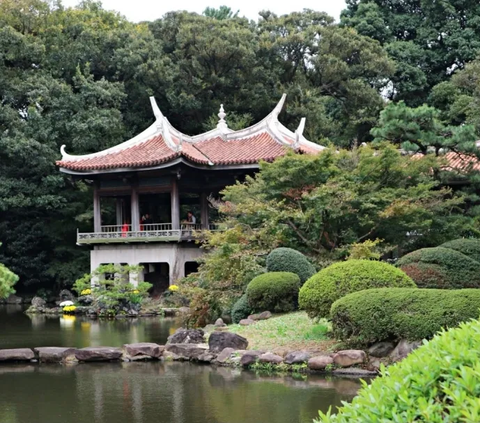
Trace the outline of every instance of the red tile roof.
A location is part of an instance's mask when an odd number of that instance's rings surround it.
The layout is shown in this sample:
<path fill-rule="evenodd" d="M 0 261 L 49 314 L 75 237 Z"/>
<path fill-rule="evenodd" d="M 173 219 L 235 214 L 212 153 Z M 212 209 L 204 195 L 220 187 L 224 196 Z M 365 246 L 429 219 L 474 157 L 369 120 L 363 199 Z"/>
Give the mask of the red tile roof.
<path fill-rule="evenodd" d="M 446 158 L 448 165 L 447 167 L 452 170 L 466 171 L 470 171 L 472 170 L 476 171 L 480 171 L 480 163 L 479 159 L 475 156 L 462 153 L 449 152 L 444 155 L 445 159 Z"/>

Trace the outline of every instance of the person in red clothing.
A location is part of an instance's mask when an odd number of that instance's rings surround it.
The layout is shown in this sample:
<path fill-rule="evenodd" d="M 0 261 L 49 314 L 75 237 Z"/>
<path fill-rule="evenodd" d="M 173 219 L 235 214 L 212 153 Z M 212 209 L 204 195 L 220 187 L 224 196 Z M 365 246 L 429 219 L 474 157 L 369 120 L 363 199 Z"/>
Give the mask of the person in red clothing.
<path fill-rule="evenodd" d="M 122 235 L 122 237 L 126 237 L 127 235 L 128 230 L 129 232 L 129 225 L 127 221 L 125 221 L 121 229 Z"/>

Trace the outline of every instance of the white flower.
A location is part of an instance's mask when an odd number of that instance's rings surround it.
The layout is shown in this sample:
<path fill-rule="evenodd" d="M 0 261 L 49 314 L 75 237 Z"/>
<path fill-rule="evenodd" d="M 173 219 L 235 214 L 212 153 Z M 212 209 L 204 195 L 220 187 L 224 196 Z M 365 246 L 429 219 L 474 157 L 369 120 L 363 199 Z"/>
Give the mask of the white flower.
<path fill-rule="evenodd" d="M 74 302 L 73 302 L 69 300 L 65 301 L 64 301 L 59 304 L 61 308 L 62 307 L 74 305 Z"/>

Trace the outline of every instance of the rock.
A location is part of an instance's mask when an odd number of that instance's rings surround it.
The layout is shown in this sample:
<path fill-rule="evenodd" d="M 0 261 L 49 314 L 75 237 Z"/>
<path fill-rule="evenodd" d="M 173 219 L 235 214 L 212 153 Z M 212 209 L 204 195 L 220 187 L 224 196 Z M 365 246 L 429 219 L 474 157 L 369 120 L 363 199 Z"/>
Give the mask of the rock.
<path fill-rule="evenodd" d="M 222 327 L 226 326 L 226 325 L 223 320 L 222 318 L 218 318 L 215 323 L 215 326 L 218 327 Z"/>
<path fill-rule="evenodd" d="M 250 319 L 241 319 L 239 322 L 240 325 L 244 326 L 248 326 L 257 323 L 254 320 Z"/>
<path fill-rule="evenodd" d="M 317 356 L 310 358 L 307 365 L 309 369 L 314 370 L 323 370 L 328 366 L 333 364 L 333 358 L 330 356 Z"/>
<path fill-rule="evenodd" d="M 360 368 L 343 368 L 341 369 L 335 369 L 333 372 L 334 375 L 348 375 L 360 377 L 374 377 L 378 375 L 376 371 L 372 371 Z"/>
<path fill-rule="evenodd" d="M 198 360 L 198 356 L 199 357 L 206 352 L 207 352 L 208 348 L 205 344 L 190 344 L 184 343 L 186 344 L 168 344 L 165 346 L 165 350 L 172 353 L 176 355 L 181 359 L 188 360 Z"/>
<path fill-rule="evenodd" d="M 256 321 L 259 320 L 266 320 L 272 317 L 272 313 L 269 311 L 264 311 L 264 312 L 257 314 L 255 314 L 248 316 L 248 319 Z"/>
<path fill-rule="evenodd" d="M 335 364 L 341 367 L 349 367 L 356 364 L 361 364 L 365 362 L 367 357 L 365 352 L 361 350 L 345 350 L 337 352 L 333 357 L 333 360 Z"/>
<path fill-rule="evenodd" d="M 168 338 L 168 344 L 183 344 L 181 343 L 190 344 L 200 344 L 205 342 L 204 333 L 202 329 L 187 329 L 179 328 L 175 333 Z"/>
<path fill-rule="evenodd" d="M 92 295 L 85 295 L 78 297 L 78 299 L 77 300 L 79 304 L 86 306 L 90 305 L 93 303 L 94 299 Z"/>
<path fill-rule="evenodd" d="M 27 348 L 20 348 L 18 349 L 4 349 L 0 350 L 0 362 L 5 362 L 26 361 L 30 361 L 36 358 L 35 357 L 34 353 L 31 349 Z"/>
<path fill-rule="evenodd" d="M 23 300 L 22 298 L 13 294 L 6 299 L 6 304 L 22 304 Z"/>
<path fill-rule="evenodd" d="M 135 343 L 133 344 L 125 344 L 123 347 L 130 358 L 155 358 L 159 359 L 162 355 L 165 347 L 154 343 Z"/>
<path fill-rule="evenodd" d="M 38 348 L 34 348 L 35 353 L 39 358 L 40 363 L 60 363 L 66 361 L 70 357 L 75 355 L 75 348 L 53 347 L 40 347 Z"/>
<path fill-rule="evenodd" d="M 369 348 L 368 353 L 370 356 L 379 357 L 385 357 L 387 356 L 394 350 L 395 346 L 392 342 L 378 342 L 374 344 Z"/>
<path fill-rule="evenodd" d="M 263 354 L 263 352 L 251 350 L 249 350 L 244 353 L 240 359 L 240 364 L 245 367 L 249 366 L 254 363 L 258 360 L 259 356 Z"/>
<path fill-rule="evenodd" d="M 288 353 L 283 361 L 287 364 L 301 364 L 307 362 L 311 358 L 310 354 L 304 351 L 294 351 Z"/>
<path fill-rule="evenodd" d="M 210 335 L 209 340 L 209 349 L 215 353 L 219 353 L 228 347 L 236 349 L 243 350 L 248 347 L 248 343 L 247 339 L 239 335 L 229 332 L 219 332 L 215 331 Z"/>
<path fill-rule="evenodd" d="M 223 364 L 229 360 L 232 354 L 235 350 L 235 349 L 228 347 L 226 348 L 224 348 L 217 357 L 216 360 L 219 364 Z"/>
<path fill-rule="evenodd" d="M 75 301 L 76 299 L 76 298 L 72 292 L 66 289 L 62 290 L 61 290 L 59 294 L 59 300 L 60 302 L 65 301 Z"/>
<path fill-rule="evenodd" d="M 42 298 L 37 296 L 33 298 L 31 302 L 32 306 L 38 309 L 41 308 L 46 307 L 46 301 Z"/>
<path fill-rule="evenodd" d="M 89 347 L 75 350 L 75 356 L 78 361 L 84 361 L 88 362 L 95 361 L 108 361 L 117 360 L 121 359 L 122 355 L 122 351 L 120 348 L 108 347 Z"/>
<path fill-rule="evenodd" d="M 216 326 L 215 331 L 229 331 L 229 327 L 227 326 L 223 326 L 225 327 L 217 327 Z"/>
<path fill-rule="evenodd" d="M 163 360 L 168 361 L 176 360 L 180 360 L 181 358 L 177 355 L 172 352 L 168 351 L 164 351 L 163 356 Z"/>
<path fill-rule="evenodd" d="M 414 350 L 420 346 L 422 345 L 422 341 L 415 341 L 411 342 L 406 340 L 401 340 L 395 348 L 390 355 L 391 360 L 395 361 L 399 361 L 403 359 Z"/>
<path fill-rule="evenodd" d="M 197 360 L 200 362 L 210 363 L 211 362 L 215 359 L 216 356 L 208 351 L 198 356 Z"/>
<path fill-rule="evenodd" d="M 368 370 L 378 372 L 380 368 L 382 362 L 380 358 L 371 356 L 369 361 L 367 367 Z"/>
<path fill-rule="evenodd" d="M 280 356 L 269 352 L 266 353 L 259 356 L 259 361 L 262 363 L 268 363 L 279 364 L 283 362 L 283 358 Z"/>

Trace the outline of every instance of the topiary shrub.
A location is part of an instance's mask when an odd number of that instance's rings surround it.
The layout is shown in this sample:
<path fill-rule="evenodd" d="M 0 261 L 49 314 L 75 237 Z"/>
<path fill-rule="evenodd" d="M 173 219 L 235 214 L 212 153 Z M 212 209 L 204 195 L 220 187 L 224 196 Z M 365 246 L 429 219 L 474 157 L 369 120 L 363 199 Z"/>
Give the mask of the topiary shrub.
<path fill-rule="evenodd" d="M 294 273 L 299 276 L 301 284 L 304 284 L 316 271 L 315 267 L 311 264 L 303 254 L 291 248 L 285 248 L 278 248 L 271 251 L 266 260 L 267 272 L 289 272 Z"/>
<path fill-rule="evenodd" d="M 306 282 L 301 289 L 299 295 L 299 302 L 300 308 L 305 309 L 311 318 L 323 318 L 329 316 L 331 305 L 340 298 L 350 293 L 367 289 L 385 287 L 415 287 L 415 283 L 405 273 L 393 266 L 384 262 L 365 260 L 347 260 L 349 261 L 334 264 L 320 271 Z"/>
<path fill-rule="evenodd" d="M 419 340 L 431 337 L 442 328 L 448 328 L 456 326 L 462 322 L 479 316 L 480 296 L 480 290 L 474 289 L 452 290 L 428 289 L 390 288 L 383 288 L 353 293 L 341 298 L 332 305 L 331 312 L 333 331 L 336 338 L 350 343 L 367 345 L 379 341 L 404 339 L 411 340 Z"/>
<path fill-rule="evenodd" d="M 480 321 L 474 320 L 460 325 L 460 327 L 436 335 L 433 339 L 414 351 L 403 361 L 387 368 L 382 368 L 382 374 L 369 385 L 365 384 L 351 403 L 344 403 L 336 415 L 329 410 L 326 414 L 319 412 L 320 418 L 314 423 L 371 423 L 396 422 L 461 423 L 480 422 L 480 373 L 479 369 L 480 357 Z"/>
<path fill-rule="evenodd" d="M 298 305 L 298 295 L 300 284 L 300 279 L 296 274 L 289 272 L 269 272 L 256 277 L 247 285 L 246 293 L 249 306 L 255 311 L 288 312 L 295 310 Z"/>
<path fill-rule="evenodd" d="M 401 269 L 413 279 L 419 288 L 457 289 L 466 288 L 480 288 L 480 263 L 453 249 L 440 247 L 420 249 L 406 255 L 397 262 L 397 266 Z"/>
<path fill-rule="evenodd" d="M 476 239 L 458 239 L 443 243 L 440 247 L 452 249 L 461 253 L 465 255 L 478 262 L 480 262 L 480 240 Z"/>
<path fill-rule="evenodd" d="M 253 311 L 248 302 L 247 296 L 248 295 L 244 294 L 236 301 L 232 308 L 231 316 L 233 323 L 239 323 L 241 319 L 246 319 L 250 315 L 251 315 Z"/>

